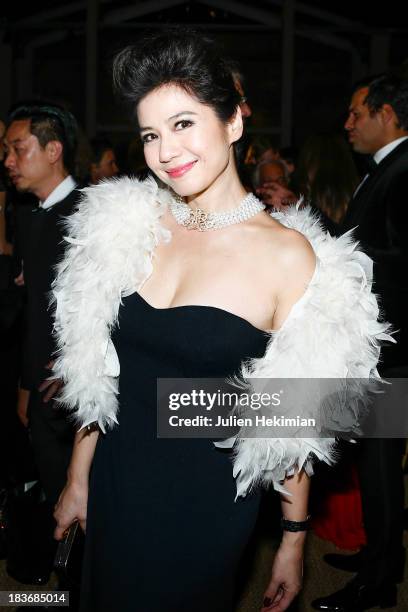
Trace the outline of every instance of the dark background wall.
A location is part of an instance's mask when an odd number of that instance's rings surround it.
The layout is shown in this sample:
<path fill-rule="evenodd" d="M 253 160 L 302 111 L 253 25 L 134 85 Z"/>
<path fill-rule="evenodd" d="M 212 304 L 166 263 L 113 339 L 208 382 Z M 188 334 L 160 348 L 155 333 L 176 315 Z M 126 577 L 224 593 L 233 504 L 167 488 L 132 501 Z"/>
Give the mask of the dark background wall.
<path fill-rule="evenodd" d="M 9 105 L 24 97 L 48 98 L 66 104 L 76 115 L 85 130 L 89 130 L 86 113 L 87 84 L 87 36 L 86 31 L 87 9 L 96 3 L 98 12 L 95 128 L 91 131 L 108 132 L 117 143 L 129 135 L 133 127 L 114 100 L 111 86 L 110 63 L 115 51 L 137 39 L 144 26 L 165 27 L 166 23 L 200 23 L 222 41 L 228 53 L 240 62 L 246 81 L 246 91 L 254 113 L 247 128 L 253 132 L 275 134 L 278 142 L 280 137 L 282 103 L 282 30 L 262 21 L 261 17 L 271 20 L 281 20 L 284 1 L 256 1 L 249 3 L 217 0 L 214 6 L 192 1 L 161 9 L 162 3 L 151 2 L 151 11 L 145 15 L 111 24 L 105 23 L 112 11 L 146 5 L 145 1 L 132 3 L 120 0 L 91 0 L 75 3 L 79 10 L 61 16 L 54 13 L 72 4 L 39 0 L 28 12 L 18 5 L 5 7 L 0 27 L 0 54 L 2 81 L 0 92 L 0 118 L 6 116 Z M 292 142 L 299 145 L 311 130 L 340 127 L 344 120 L 351 84 L 356 77 L 402 63 L 408 56 L 408 38 L 401 24 L 396 3 L 387 3 L 387 12 L 378 14 L 371 8 L 369 14 L 361 3 L 312 1 L 294 4 L 310 9 L 312 14 L 298 10 L 295 14 L 295 28 L 301 33 L 294 37 L 293 93 L 291 97 Z M 344 42 L 345 50 L 318 41 L 321 36 L 331 37 Z M 330 20 L 326 15 L 329 6 Z"/>

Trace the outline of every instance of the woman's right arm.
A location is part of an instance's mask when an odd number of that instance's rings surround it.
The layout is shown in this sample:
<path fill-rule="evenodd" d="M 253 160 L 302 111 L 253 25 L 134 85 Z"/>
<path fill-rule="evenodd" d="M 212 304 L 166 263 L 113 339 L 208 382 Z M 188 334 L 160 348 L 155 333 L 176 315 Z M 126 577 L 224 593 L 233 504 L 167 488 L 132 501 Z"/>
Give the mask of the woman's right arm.
<path fill-rule="evenodd" d="M 60 496 L 55 508 L 54 517 L 57 523 L 54 535 L 55 539 L 60 540 L 64 537 L 64 533 L 75 520 L 78 520 L 82 529 L 85 533 L 86 527 L 86 520 L 88 493 L 89 474 L 99 433 L 99 429 L 90 431 L 85 428 L 76 434 L 74 442 L 73 451 L 71 460 L 67 475 L 67 482 Z"/>

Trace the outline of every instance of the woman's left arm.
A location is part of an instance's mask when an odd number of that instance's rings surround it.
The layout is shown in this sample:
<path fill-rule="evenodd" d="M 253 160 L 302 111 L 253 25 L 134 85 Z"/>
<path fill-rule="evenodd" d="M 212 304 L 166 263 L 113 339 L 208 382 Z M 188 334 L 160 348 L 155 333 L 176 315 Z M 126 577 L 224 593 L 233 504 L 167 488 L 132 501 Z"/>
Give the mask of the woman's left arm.
<path fill-rule="evenodd" d="M 302 415 L 314 420 L 316 426 L 297 429 L 295 437 L 276 437 L 280 430 L 268 438 L 254 427 L 252 432 L 248 427 L 232 441 L 235 447 L 234 466 L 238 497 L 244 496 L 255 486 L 272 486 L 284 496 L 289 490 L 291 495 L 283 498 L 283 517 L 289 520 L 304 520 L 307 515 L 308 477 L 313 474 L 313 462 L 319 460 L 331 464 L 337 460 L 336 439 L 332 436 L 334 422 L 339 433 L 344 430 L 348 436 L 358 433 L 361 421 L 370 408 L 371 384 L 377 385 L 379 377 L 376 369 L 382 344 L 393 341 L 389 333 L 389 324 L 378 319 L 379 309 L 372 287 L 372 262 L 358 247 L 349 233 L 334 240 L 322 230 L 313 212 L 307 207 L 299 210 L 291 209 L 284 213 L 275 213 L 274 217 L 288 227 L 298 230 L 305 238 L 292 233 L 275 258 L 273 269 L 283 281 L 277 283 L 276 306 L 273 321 L 274 334 L 263 358 L 254 360 L 242 368 L 241 377 L 245 380 L 293 379 L 292 400 L 286 396 L 285 416 Z M 262 612 L 272 609 L 276 612 L 285 610 L 300 588 L 305 532 L 285 533 L 274 561 L 271 581 L 267 589 Z M 296 382 L 315 379 L 333 381 L 312 399 L 298 393 Z M 281 416 L 283 407 L 266 407 L 265 417 Z M 346 385 L 347 379 L 355 383 Z M 223 447 L 232 444 L 227 440 Z"/>
<path fill-rule="evenodd" d="M 303 574 L 303 554 L 306 535 L 306 529 L 295 531 L 289 531 L 284 529 L 281 543 L 275 557 L 270 581 L 264 595 L 262 611 L 273 610 L 279 612 L 286 610 L 301 589 Z M 315 255 L 311 247 L 301 235 L 293 236 L 289 247 L 282 255 L 282 262 L 281 266 L 283 282 L 274 319 L 274 325 L 281 326 L 293 306 L 302 295 L 313 274 L 316 263 Z M 308 503 L 310 484 L 310 479 L 304 470 L 296 471 L 294 475 L 285 479 L 282 484 L 288 495 L 281 494 L 282 519 L 298 523 L 306 521 L 308 516 Z"/>
<path fill-rule="evenodd" d="M 284 530 L 282 540 L 274 559 L 270 581 L 264 594 L 262 612 L 270 610 L 277 612 L 282 612 L 287 609 L 301 588 L 303 575 L 303 553 L 307 530 L 293 531 Z M 302 470 L 284 481 L 283 485 L 291 497 L 282 494 L 281 500 L 282 518 L 289 521 L 301 522 L 306 521 L 308 514 L 308 501 L 310 485 L 310 477 Z"/>

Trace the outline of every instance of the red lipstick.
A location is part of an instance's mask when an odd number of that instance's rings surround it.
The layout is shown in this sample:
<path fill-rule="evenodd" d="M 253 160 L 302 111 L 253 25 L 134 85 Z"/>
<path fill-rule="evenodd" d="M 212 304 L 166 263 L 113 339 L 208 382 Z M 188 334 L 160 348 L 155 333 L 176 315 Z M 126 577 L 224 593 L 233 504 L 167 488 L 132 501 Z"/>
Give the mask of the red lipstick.
<path fill-rule="evenodd" d="M 193 161 L 188 163 L 181 166 L 166 170 L 167 174 L 172 178 L 178 178 L 182 176 L 188 172 L 193 166 L 196 162 L 197 161 Z"/>

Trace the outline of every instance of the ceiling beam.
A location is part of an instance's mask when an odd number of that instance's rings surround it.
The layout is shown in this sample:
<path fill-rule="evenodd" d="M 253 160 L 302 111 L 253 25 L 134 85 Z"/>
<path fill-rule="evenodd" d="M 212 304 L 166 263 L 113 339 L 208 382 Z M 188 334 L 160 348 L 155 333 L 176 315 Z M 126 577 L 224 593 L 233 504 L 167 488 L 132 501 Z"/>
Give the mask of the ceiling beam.
<path fill-rule="evenodd" d="M 119 23 L 166 9 L 186 3 L 186 0 L 145 0 L 129 6 L 125 6 L 111 11 L 106 14 L 102 21 L 104 25 L 108 25 Z"/>
<path fill-rule="evenodd" d="M 111 11 L 103 22 L 107 25 L 113 25 L 124 21 L 185 3 L 187 0 L 157 0 L 149 1 L 145 0 L 136 5 L 124 7 Z M 323 9 L 311 7 L 303 2 L 296 2 L 296 11 L 330 23 L 340 28 L 344 31 L 358 31 L 362 33 L 373 33 L 379 28 L 371 28 L 365 24 L 349 19 Z M 8 25 L 14 29 L 26 26 L 43 26 L 45 22 L 65 17 L 86 10 L 86 1 L 80 0 L 63 6 L 41 11 Z M 260 21 L 265 21 L 265 15 L 272 15 L 268 12 L 263 10 L 241 5 L 240 10 L 247 8 L 246 15 L 240 15 L 252 19 L 256 11 L 260 16 Z M 270 4 L 282 9 L 283 0 L 266 0 Z M 217 4 L 218 7 L 227 9 L 228 0 Z M 100 0 L 101 4 L 113 3 L 113 0 Z M 209 0 L 206 4 L 215 6 L 215 2 Z M 233 7 L 230 12 L 235 12 Z M 275 27 L 275 22 L 271 27 Z"/>
<path fill-rule="evenodd" d="M 222 9 L 239 16 L 256 22 L 257 21 L 277 29 L 281 27 L 282 21 L 281 16 L 276 16 L 270 12 L 253 6 L 232 0 L 206 0 L 202 3 L 210 7 Z"/>
<path fill-rule="evenodd" d="M 64 5 L 64 6 L 48 9 L 42 11 L 16 21 L 13 25 L 20 26 L 29 26 L 43 23 L 52 20 L 57 19 L 71 15 L 81 11 L 85 12 L 87 8 L 87 4 L 86 0 L 79 0 Z M 98 0 L 102 4 L 108 4 L 114 0 Z"/>
<path fill-rule="evenodd" d="M 269 11 L 245 4 L 236 0 L 205 0 L 202 4 L 230 12 L 243 18 L 252 21 L 248 26 L 257 26 L 256 22 L 276 30 L 281 29 L 282 23 L 280 14 L 276 15 Z M 187 0 L 144 0 L 134 5 L 122 7 L 118 9 L 110 11 L 99 25 L 101 27 L 108 27 L 118 25 L 124 26 L 126 21 L 165 9 L 184 4 Z M 347 39 L 324 31 L 318 32 L 303 29 L 302 26 L 295 28 L 295 32 L 298 36 L 355 54 L 356 52 L 354 45 Z M 35 15 L 19 22 L 18 25 L 31 23 L 42 19 L 71 14 L 86 7 L 86 2 L 75 2 L 68 5 Z M 336 18 L 330 13 L 316 9 L 311 9 L 302 3 L 297 3 L 295 7 L 303 12 L 312 12 L 327 17 Z M 282 0 L 269 0 L 269 2 L 282 8 Z M 109 3 L 113 0 L 99 0 L 103 3 Z M 343 24 L 349 20 L 340 19 Z M 202 25 L 207 28 L 207 23 Z M 212 28 L 208 23 L 208 29 Z"/>
<path fill-rule="evenodd" d="M 61 18 L 86 9 L 86 3 L 83 1 L 77 1 L 59 8 L 50 9 L 38 12 L 34 15 L 21 19 L 16 22 L 16 25 L 21 26 L 27 26 L 36 24 L 55 19 Z"/>
<path fill-rule="evenodd" d="M 320 8 L 314 8 L 303 2 L 296 1 L 296 12 L 302 13 L 309 16 L 325 21 L 329 22 L 346 30 L 353 30 L 367 29 L 367 25 L 347 18 Z M 267 0 L 268 3 L 281 8 L 285 0 Z"/>
<path fill-rule="evenodd" d="M 272 13 L 261 9 L 257 9 L 251 6 L 245 5 L 235 0 L 206 0 L 206 5 L 223 9 L 245 18 L 260 22 L 273 28 L 278 29 L 282 28 L 282 20 L 280 16 L 273 15 Z M 309 32 L 296 27 L 295 30 L 296 35 L 336 48 L 344 50 L 353 53 L 355 49 L 351 42 L 344 38 L 332 34 Z"/>

